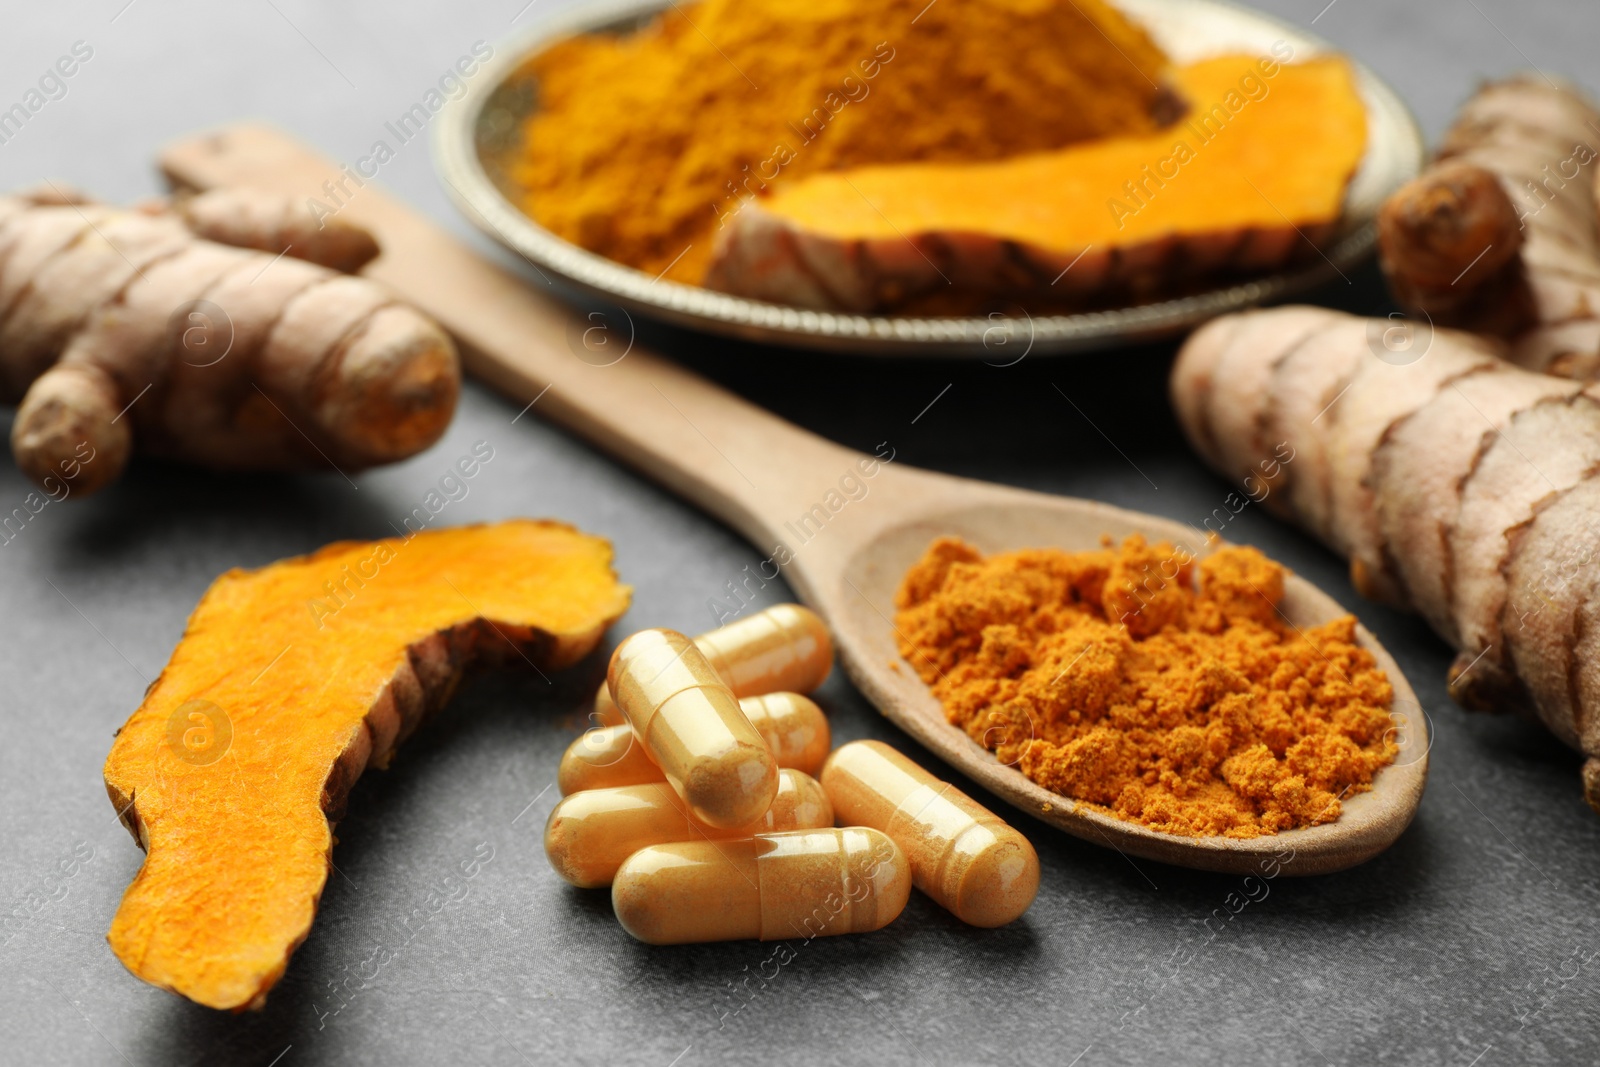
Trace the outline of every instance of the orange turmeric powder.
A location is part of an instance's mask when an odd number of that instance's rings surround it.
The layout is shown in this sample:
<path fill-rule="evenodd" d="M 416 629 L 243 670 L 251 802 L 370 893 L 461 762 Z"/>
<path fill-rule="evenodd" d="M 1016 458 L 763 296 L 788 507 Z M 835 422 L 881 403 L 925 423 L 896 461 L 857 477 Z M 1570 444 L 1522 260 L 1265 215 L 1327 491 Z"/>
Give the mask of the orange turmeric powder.
<path fill-rule="evenodd" d="M 538 109 L 526 123 L 524 156 L 512 175 L 523 188 L 523 209 L 557 235 L 616 261 L 675 280 L 698 284 L 713 253 L 713 237 L 746 199 L 803 174 L 870 164 L 915 161 L 983 161 L 1057 148 L 1103 136 L 1150 132 L 1178 109 L 1165 77 L 1169 61 L 1147 34 L 1104 0 L 974 0 L 931 4 L 924 0 L 706 0 L 673 5 L 648 27 L 631 35 L 592 34 L 561 41 L 533 59 L 529 71 L 537 81 Z"/>
<path fill-rule="evenodd" d="M 1389 712 L 1394 690 L 1372 655 L 1355 643 L 1355 620 L 1350 615 L 1302 632 L 1278 614 L 1286 570 L 1251 547 L 1225 547 L 1195 564 L 1189 554 L 1133 536 L 1119 547 L 1075 553 L 1050 549 L 1017 551 L 988 558 L 957 538 L 940 538 L 906 575 L 896 598 L 900 651 L 944 704 L 949 720 L 1042 786 L 1125 819 L 1176 835 L 1244 838 L 1333 821 L 1341 812 L 1340 797 L 1369 789 L 1374 775 L 1397 756 Z"/>

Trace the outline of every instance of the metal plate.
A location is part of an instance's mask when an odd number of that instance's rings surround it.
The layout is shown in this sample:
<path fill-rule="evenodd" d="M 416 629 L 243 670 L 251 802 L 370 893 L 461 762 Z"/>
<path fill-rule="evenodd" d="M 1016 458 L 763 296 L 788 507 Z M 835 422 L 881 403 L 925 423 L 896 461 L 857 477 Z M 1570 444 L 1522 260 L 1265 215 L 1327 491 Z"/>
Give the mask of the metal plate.
<path fill-rule="evenodd" d="M 1082 352 L 1173 335 L 1225 312 L 1292 297 L 1325 283 L 1362 262 L 1375 247 L 1375 213 L 1388 193 L 1419 173 L 1425 150 L 1416 123 L 1395 92 L 1363 65 L 1352 61 L 1370 124 L 1368 151 L 1348 190 L 1344 222 L 1311 265 L 1193 295 L 1142 305 L 1074 314 L 935 318 L 861 315 L 812 311 L 736 297 L 689 285 L 661 280 L 577 247 L 545 229 L 514 205 L 512 184 L 502 164 L 520 150 L 523 121 L 537 105 L 534 85 L 522 71 L 526 60 L 556 38 L 589 31 L 625 32 L 641 25 L 669 5 L 658 0 L 603 0 L 541 21 L 496 47 L 494 59 L 434 124 L 434 160 L 451 196 L 476 225 L 581 295 L 620 305 L 631 313 L 758 342 L 877 355 L 978 357 L 992 355 L 997 344 L 1038 354 Z M 1177 64 L 1225 52 L 1267 52 L 1276 41 L 1288 42 L 1296 60 L 1334 49 L 1323 40 L 1261 13 L 1218 0 L 1119 0 L 1122 8 L 1145 25 Z"/>

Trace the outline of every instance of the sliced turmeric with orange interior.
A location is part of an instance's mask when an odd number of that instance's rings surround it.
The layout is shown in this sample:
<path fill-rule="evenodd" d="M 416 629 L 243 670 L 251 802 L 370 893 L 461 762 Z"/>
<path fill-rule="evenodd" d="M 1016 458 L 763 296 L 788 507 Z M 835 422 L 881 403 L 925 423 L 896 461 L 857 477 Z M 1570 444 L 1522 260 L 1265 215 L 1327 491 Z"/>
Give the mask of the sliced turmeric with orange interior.
<path fill-rule="evenodd" d="M 706 285 L 741 295 L 810 307 L 864 312 L 890 310 L 949 291 L 1091 301 L 1110 295 L 1131 299 L 1160 294 L 1210 273 L 1260 271 L 1319 256 L 1316 245 L 1333 232 L 1368 141 L 1365 112 L 1349 62 L 1331 54 L 1288 65 L 1268 56 L 1228 55 L 1178 68 L 1174 79 L 1191 107 L 1185 119 L 1158 132 L 1112 138 L 996 162 L 909 164 L 870 167 L 812 175 L 748 203 L 723 233 Z"/>
<path fill-rule="evenodd" d="M 134 975 L 207 1006 L 235 1010 L 259 1006 L 310 929 L 331 862 L 332 827 L 355 780 L 368 765 L 386 766 L 397 745 L 448 699 L 469 662 L 487 660 L 559 670 L 586 656 L 628 605 L 631 591 L 615 579 L 609 543 L 559 523 L 513 520 L 372 542 L 344 542 L 254 571 L 233 570 L 217 579 L 202 598 L 166 668 L 118 735 L 104 770 L 109 797 L 148 855 L 122 900 L 108 935 L 112 948 Z"/>

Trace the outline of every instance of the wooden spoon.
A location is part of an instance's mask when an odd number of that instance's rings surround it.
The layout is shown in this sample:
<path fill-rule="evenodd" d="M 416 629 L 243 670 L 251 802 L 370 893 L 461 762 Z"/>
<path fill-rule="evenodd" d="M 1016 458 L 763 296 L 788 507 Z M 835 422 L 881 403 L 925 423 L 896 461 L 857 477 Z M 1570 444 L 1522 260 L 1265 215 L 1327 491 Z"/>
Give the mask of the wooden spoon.
<path fill-rule="evenodd" d="M 896 651 L 892 596 L 904 572 L 938 535 L 959 535 L 987 553 L 1026 547 L 1093 548 L 1104 534 L 1193 542 L 1193 530 L 1169 520 L 1089 501 L 1038 494 L 882 462 L 816 437 L 631 344 L 629 324 L 588 321 L 528 283 L 482 258 L 435 224 L 368 184 L 351 195 L 341 213 L 372 230 L 385 252 L 365 271 L 435 317 L 461 341 L 468 370 L 539 414 L 586 438 L 731 525 L 770 556 L 781 542 L 793 554 L 782 573 L 798 595 L 830 621 L 847 675 L 885 715 L 939 757 L 1005 801 L 1072 834 L 1131 855 L 1218 872 L 1307 875 L 1342 869 L 1366 860 L 1392 843 L 1410 822 L 1425 784 L 1429 738 L 1424 714 L 1394 661 L 1365 628 L 1358 634 L 1394 683 L 1400 761 L 1379 773 L 1372 791 L 1346 799 L 1342 817 L 1330 824 L 1246 840 L 1171 836 L 1120 820 L 1041 788 L 948 723 L 940 705 Z M 173 145 L 161 157 L 166 175 L 181 189 L 253 184 L 328 202 L 323 183 L 340 175 L 334 165 L 279 131 L 238 125 Z M 1302 579 L 1291 577 L 1283 610 L 1296 626 L 1307 627 L 1347 614 L 1335 601 Z M 584 330 L 607 330 L 610 347 L 582 343 Z"/>

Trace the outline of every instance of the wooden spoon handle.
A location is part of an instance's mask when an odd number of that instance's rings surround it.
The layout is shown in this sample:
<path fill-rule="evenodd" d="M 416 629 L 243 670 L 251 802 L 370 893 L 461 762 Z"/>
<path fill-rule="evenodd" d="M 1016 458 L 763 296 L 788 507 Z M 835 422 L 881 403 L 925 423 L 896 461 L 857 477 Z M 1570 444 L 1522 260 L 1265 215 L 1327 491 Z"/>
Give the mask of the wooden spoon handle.
<path fill-rule="evenodd" d="M 286 134 L 258 125 L 237 125 L 169 145 L 159 158 L 164 172 L 177 187 L 196 190 L 247 185 L 318 200 L 370 230 L 385 252 L 364 271 L 440 321 L 461 344 L 467 369 L 498 390 L 611 453 L 726 522 L 759 545 L 769 546 L 783 523 L 801 512 L 856 461 L 857 455 L 782 420 L 633 343 L 632 321 L 585 320 L 550 294 L 485 259 L 441 227 L 369 183 L 358 187 L 333 163 Z"/>

